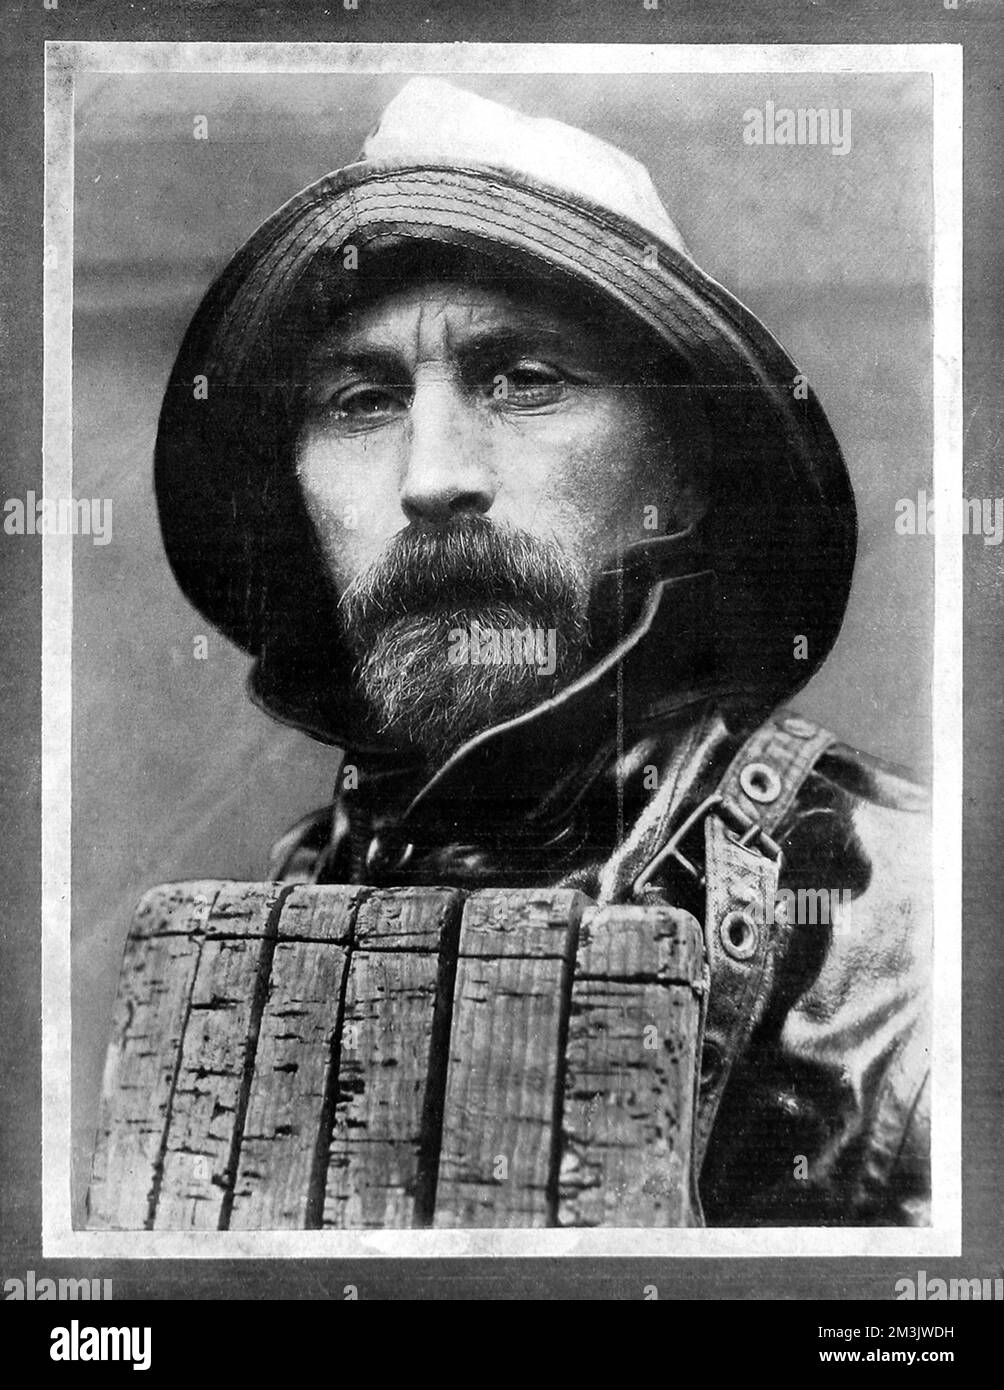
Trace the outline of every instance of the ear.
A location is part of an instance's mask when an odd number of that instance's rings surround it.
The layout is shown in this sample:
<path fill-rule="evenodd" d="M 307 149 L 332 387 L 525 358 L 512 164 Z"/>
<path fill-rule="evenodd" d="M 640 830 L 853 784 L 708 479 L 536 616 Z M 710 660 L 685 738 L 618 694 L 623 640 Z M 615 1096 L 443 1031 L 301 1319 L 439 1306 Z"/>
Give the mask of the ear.
<path fill-rule="evenodd" d="M 669 495 L 667 499 L 668 533 L 683 529 L 701 520 L 709 509 L 711 493 L 711 435 L 700 391 L 679 383 L 669 388 L 664 394 L 667 448 L 669 456 Z"/>
<path fill-rule="evenodd" d="M 708 490 L 694 476 L 674 471 L 674 484 L 669 509 L 671 524 L 667 531 L 683 530 L 704 518 L 709 506 Z"/>

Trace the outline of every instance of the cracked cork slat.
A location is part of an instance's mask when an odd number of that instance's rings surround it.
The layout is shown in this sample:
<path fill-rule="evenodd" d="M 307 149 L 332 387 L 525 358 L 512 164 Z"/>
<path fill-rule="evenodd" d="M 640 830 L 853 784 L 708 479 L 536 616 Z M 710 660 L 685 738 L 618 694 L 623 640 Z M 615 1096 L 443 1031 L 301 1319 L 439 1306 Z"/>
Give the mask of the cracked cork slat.
<path fill-rule="evenodd" d="M 570 1226 L 675 1227 L 697 1224 L 692 1204 L 690 1161 L 696 1084 L 695 1061 L 704 955 L 699 924 L 687 913 L 659 907 L 618 906 L 586 912 L 582 922 L 573 984 L 566 1059 L 559 1187 L 558 1225 Z"/>
<path fill-rule="evenodd" d="M 545 1226 L 552 1222 L 556 1151 L 554 1143 L 571 970 L 579 919 L 589 900 L 576 891 L 543 890 L 485 890 L 470 897 L 462 921 L 446 1093 L 444 1130 L 435 1215 L 437 1227 Z"/>
<path fill-rule="evenodd" d="M 435 1189 L 450 1013 L 463 894 L 451 889 L 409 888 L 376 892 L 361 909 L 349 972 L 341 1042 L 338 1099 L 334 1112 L 324 1194 L 323 1225 L 341 1228 L 405 1228 L 430 1222 Z"/>
<path fill-rule="evenodd" d="M 344 991 L 344 976 L 356 914 L 367 890 L 354 887 L 302 887 L 297 887 L 283 905 L 250 1090 L 229 1227 L 236 1230 L 303 1229 L 316 1222 L 312 1208 L 319 1146 L 325 1144 L 326 1103 L 338 1062 L 337 1048 Z"/>
<path fill-rule="evenodd" d="M 138 1230 L 146 1228 L 159 1177 L 165 1134 L 180 1055 L 182 1039 L 205 927 L 218 884 L 167 885 L 148 892 L 137 910 L 124 954 L 104 1071 L 99 1121 L 87 1207 L 87 1224 L 90 1229 Z"/>
<path fill-rule="evenodd" d="M 291 890 L 278 883 L 221 885 L 207 921 L 186 1023 L 175 1087 L 172 1094 L 159 1182 L 153 1213 L 153 1229 L 217 1229 L 226 1227 L 261 1012 L 274 946 L 278 908 Z"/>

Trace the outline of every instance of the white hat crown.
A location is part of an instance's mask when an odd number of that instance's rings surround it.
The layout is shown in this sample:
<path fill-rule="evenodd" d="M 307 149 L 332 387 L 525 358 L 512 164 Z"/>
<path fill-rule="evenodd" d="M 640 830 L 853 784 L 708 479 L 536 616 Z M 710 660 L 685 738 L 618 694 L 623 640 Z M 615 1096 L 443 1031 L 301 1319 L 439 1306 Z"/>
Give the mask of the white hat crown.
<path fill-rule="evenodd" d="M 364 144 L 362 160 L 392 166 L 450 165 L 487 167 L 525 178 L 627 218 L 679 252 L 687 254 L 681 236 L 663 206 L 648 172 L 640 162 L 597 136 L 553 119 L 528 116 L 437 78 L 410 79 L 386 107 L 379 122 Z"/>

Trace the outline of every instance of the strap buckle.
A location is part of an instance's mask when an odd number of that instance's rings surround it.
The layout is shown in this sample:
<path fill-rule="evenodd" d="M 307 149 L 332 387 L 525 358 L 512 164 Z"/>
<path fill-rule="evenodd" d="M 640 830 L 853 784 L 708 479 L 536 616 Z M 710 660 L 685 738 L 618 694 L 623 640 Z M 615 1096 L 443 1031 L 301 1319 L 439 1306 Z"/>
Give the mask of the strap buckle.
<path fill-rule="evenodd" d="M 753 848 L 776 862 L 780 870 L 783 857 L 780 847 L 755 819 L 746 814 L 733 800 L 716 791 L 707 797 L 686 817 L 667 842 L 648 863 L 634 880 L 631 895 L 637 899 L 663 864 L 671 858 L 701 887 L 705 886 L 705 875 L 695 863 L 683 853 L 681 846 L 688 836 L 702 825 L 707 816 L 713 812 L 723 821 L 727 829 L 738 836 L 738 842 L 741 846 Z"/>

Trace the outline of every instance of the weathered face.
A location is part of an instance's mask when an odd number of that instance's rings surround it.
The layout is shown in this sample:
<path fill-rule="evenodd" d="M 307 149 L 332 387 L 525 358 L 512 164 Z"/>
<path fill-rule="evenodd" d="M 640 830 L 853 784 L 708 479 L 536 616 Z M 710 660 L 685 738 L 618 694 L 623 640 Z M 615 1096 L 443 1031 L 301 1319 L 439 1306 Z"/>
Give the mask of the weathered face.
<path fill-rule="evenodd" d="M 307 416 L 298 440 L 297 469 L 306 503 L 339 592 L 380 553 L 392 536 L 409 523 L 437 524 L 465 514 L 477 514 L 558 543 L 576 563 L 593 573 L 618 546 L 643 537 L 644 507 L 663 503 L 667 473 L 662 413 L 631 380 L 631 344 L 614 341 L 539 300 L 481 287 L 447 284 L 425 284 L 396 294 L 340 321 L 312 355 Z"/>
<path fill-rule="evenodd" d="M 619 548 L 653 534 L 643 523 L 667 506 L 668 448 L 662 393 L 639 385 L 633 345 L 546 296 L 462 283 L 421 283 L 343 316 L 317 345 L 309 362 L 305 415 L 295 450 L 301 492 L 341 602 L 347 635 L 361 662 L 361 683 L 385 730 L 400 742 L 438 755 L 485 726 L 535 703 L 576 674 L 583 653 L 585 604 L 594 578 Z M 457 631 L 484 628 L 555 633 L 556 670 L 548 671 L 547 635 L 533 649 L 543 660 L 512 659 L 512 645 L 469 642 L 459 660 Z"/>

